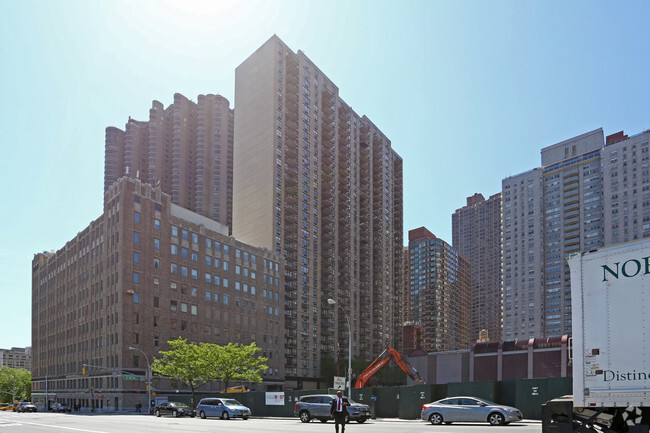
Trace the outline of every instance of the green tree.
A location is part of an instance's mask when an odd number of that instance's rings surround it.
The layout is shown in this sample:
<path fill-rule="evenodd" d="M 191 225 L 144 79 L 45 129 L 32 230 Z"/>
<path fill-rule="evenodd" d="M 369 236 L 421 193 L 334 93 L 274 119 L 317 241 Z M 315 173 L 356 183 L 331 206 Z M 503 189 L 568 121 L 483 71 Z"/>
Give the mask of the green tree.
<path fill-rule="evenodd" d="M 269 367 L 265 364 L 268 358 L 257 356 L 257 354 L 261 349 L 254 342 L 249 345 L 234 344 L 230 342 L 227 346 L 210 345 L 210 352 L 208 357 L 213 368 L 213 379 L 224 382 L 224 388 L 228 388 L 229 384 L 234 381 L 252 382 L 257 383 L 262 382 L 261 372 Z"/>
<path fill-rule="evenodd" d="M 195 404 L 195 391 L 209 382 L 216 380 L 224 382 L 226 389 L 232 381 L 262 382 L 260 372 L 268 368 L 265 364 L 268 358 L 255 356 L 261 349 L 253 343 L 246 345 L 235 344 L 231 343 L 225 346 L 208 343 L 191 344 L 181 337 L 175 340 L 168 341 L 171 350 L 159 352 L 161 358 L 155 358 L 151 366 L 151 370 L 161 375 L 181 382 L 189 386 L 192 392 L 192 405 Z"/>
<path fill-rule="evenodd" d="M 168 341 L 171 350 L 167 351 L 160 351 L 161 358 L 155 358 L 151 366 L 151 370 L 161 375 L 180 382 L 189 386 L 192 393 L 192 405 L 194 405 L 194 395 L 195 391 L 206 384 L 213 377 L 212 366 L 207 358 L 208 350 L 205 343 L 197 345 L 189 343 L 181 337 L 175 340 Z"/>
<path fill-rule="evenodd" d="M 4 366 L 4 367 L 0 368 L 0 402 L 11 402 L 14 394 L 14 383 L 15 385 L 15 396 L 16 400 L 31 400 L 31 372 L 24 369 L 16 369 Z"/>

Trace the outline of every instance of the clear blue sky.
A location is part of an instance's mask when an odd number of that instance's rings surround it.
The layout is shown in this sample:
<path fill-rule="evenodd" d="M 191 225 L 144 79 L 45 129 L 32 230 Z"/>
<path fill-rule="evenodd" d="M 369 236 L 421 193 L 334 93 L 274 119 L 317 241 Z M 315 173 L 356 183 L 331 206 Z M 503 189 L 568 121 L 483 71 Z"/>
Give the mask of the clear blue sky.
<path fill-rule="evenodd" d="M 104 134 L 106 126 L 123 127 L 129 117 L 147 121 L 152 99 L 169 105 L 177 91 L 195 100 L 198 94 L 220 93 L 234 103 L 234 69 L 275 32 L 295 51 L 303 50 L 340 89 L 340 96 L 359 113 L 367 115 L 391 139 L 394 149 L 404 158 L 404 231 L 423 226 L 451 244 L 451 213 L 465 204 L 465 198 L 479 191 L 486 197 L 500 191 L 502 178 L 539 166 L 541 148 L 602 126 L 607 135 L 621 130 L 634 134 L 650 127 L 650 34 L 647 23 L 650 1 L 552 1 L 274 0 L 262 1 L 136 1 L 0 0 L 0 123 L 2 205 L 0 215 L 0 348 L 31 345 L 31 261 L 35 252 L 60 248 L 102 213 Z"/>

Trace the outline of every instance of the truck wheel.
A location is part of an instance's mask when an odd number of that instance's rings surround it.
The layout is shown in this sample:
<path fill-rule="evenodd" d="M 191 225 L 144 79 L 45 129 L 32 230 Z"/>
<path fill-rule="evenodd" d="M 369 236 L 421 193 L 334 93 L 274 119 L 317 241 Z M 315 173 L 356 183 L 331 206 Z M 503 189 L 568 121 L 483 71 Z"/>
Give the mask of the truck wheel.
<path fill-rule="evenodd" d="M 491 413 L 488 417 L 488 422 L 492 425 L 499 426 L 504 424 L 504 418 L 502 414 L 498 413 L 494 412 L 496 413 Z"/>
<path fill-rule="evenodd" d="M 301 422 L 306 423 L 310 421 L 310 416 L 308 411 L 301 411 L 299 415 Z"/>

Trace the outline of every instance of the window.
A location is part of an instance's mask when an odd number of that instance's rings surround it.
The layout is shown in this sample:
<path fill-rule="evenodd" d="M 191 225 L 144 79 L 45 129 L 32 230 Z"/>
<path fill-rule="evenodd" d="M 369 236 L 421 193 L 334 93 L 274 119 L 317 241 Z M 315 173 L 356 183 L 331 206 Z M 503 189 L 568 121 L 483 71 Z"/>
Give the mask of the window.
<path fill-rule="evenodd" d="M 135 264 L 139 264 L 140 262 L 140 254 L 137 252 L 133 252 L 133 261 Z"/>
<path fill-rule="evenodd" d="M 160 259 L 158 258 L 154 258 L 154 269 L 159 269 L 160 267 Z"/>
<path fill-rule="evenodd" d="M 191 305 L 191 314 L 194 315 L 198 315 L 198 306 L 196 305 Z"/>
<path fill-rule="evenodd" d="M 134 231 L 133 238 L 133 242 L 136 244 L 140 244 L 140 233 L 136 231 Z"/>
<path fill-rule="evenodd" d="M 156 296 L 156 297 L 153 298 L 153 304 L 154 308 L 159 308 L 160 304 L 160 298 Z"/>
<path fill-rule="evenodd" d="M 156 238 L 154 238 L 154 249 L 156 250 L 160 250 L 160 239 Z"/>
<path fill-rule="evenodd" d="M 173 274 L 178 274 L 178 265 L 174 263 L 171 263 L 171 267 L 170 272 Z"/>
<path fill-rule="evenodd" d="M 173 300 L 171 300 L 170 303 L 170 311 L 173 312 L 177 312 L 177 301 Z"/>
<path fill-rule="evenodd" d="M 173 237 L 178 237 L 178 228 L 179 227 L 172 225 L 171 229 L 171 233 Z"/>
<path fill-rule="evenodd" d="M 191 234 L 192 238 L 192 243 L 198 243 L 198 234 L 194 233 Z"/>
<path fill-rule="evenodd" d="M 140 277 L 138 272 L 133 272 L 133 283 L 135 284 L 139 284 L 140 280 L 139 282 Z"/>
<path fill-rule="evenodd" d="M 228 305 L 229 303 L 229 296 L 227 295 L 223 295 L 223 304 Z"/>
<path fill-rule="evenodd" d="M 175 244 L 171 244 L 171 254 L 174 255 L 178 255 L 178 246 Z"/>
<path fill-rule="evenodd" d="M 181 235 L 182 239 L 185 240 L 189 240 L 189 232 L 187 230 L 183 229 L 182 228 Z"/>
<path fill-rule="evenodd" d="M 133 298 L 133 303 L 135 304 L 139 304 L 139 295 L 138 293 L 134 293 Z"/>
<path fill-rule="evenodd" d="M 223 246 L 223 250 L 224 254 L 229 254 L 229 245 L 225 244 Z"/>
<path fill-rule="evenodd" d="M 188 304 L 186 303 L 181 303 L 181 312 L 186 313 L 188 312 Z"/>
<path fill-rule="evenodd" d="M 207 301 L 211 301 L 211 291 L 206 291 L 205 294 L 205 298 Z"/>
<path fill-rule="evenodd" d="M 134 223 L 139 224 L 140 224 L 141 220 L 141 217 L 140 212 L 136 211 L 134 211 Z"/>
<path fill-rule="evenodd" d="M 156 231 L 160 231 L 161 225 L 161 224 L 160 220 L 156 219 L 154 219 L 154 228 Z"/>

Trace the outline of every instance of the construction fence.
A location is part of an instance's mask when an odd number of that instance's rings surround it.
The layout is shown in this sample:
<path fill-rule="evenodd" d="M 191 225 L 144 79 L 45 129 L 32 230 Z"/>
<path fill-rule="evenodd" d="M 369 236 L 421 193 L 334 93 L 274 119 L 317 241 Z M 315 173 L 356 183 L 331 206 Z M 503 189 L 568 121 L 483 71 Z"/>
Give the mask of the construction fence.
<path fill-rule="evenodd" d="M 375 418 L 419 419 L 423 404 L 453 396 L 472 396 L 516 407 L 523 412 L 524 418 L 542 420 L 541 405 L 554 398 L 572 393 L 572 384 L 571 377 L 559 378 L 523 379 L 500 381 L 466 382 L 429 385 L 423 384 L 394 387 L 360 388 L 352 390 L 352 399 L 357 402 L 367 404 L 372 408 Z M 303 395 L 328 393 L 328 389 L 320 390 L 301 390 L 267 393 L 263 392 L 229 393 L 227 397 L 236 399 L 251 409 L 253 416 L 286 417 L 293 417 L 294 404 Z M 190 403 L 188 395 L 181 396 L 169 396 L 170 400 L 178 400 Z M 196 402 L 209 395 L 196 394 Z"/>

